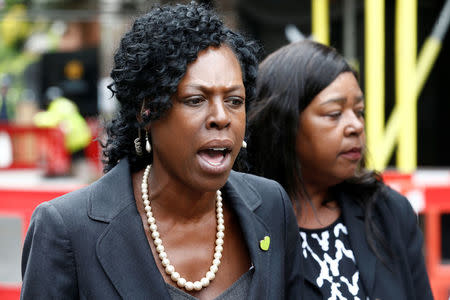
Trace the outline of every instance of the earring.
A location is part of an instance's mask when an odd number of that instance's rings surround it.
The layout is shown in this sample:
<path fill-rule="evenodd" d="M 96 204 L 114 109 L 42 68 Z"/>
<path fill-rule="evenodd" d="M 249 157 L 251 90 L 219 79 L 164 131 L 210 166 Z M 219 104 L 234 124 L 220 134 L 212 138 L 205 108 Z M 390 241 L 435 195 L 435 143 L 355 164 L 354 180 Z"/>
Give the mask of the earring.
<path fill-rule="evenodd" d="M 142 156 L 143 154 L 143 153 L 140 140 L 141 138 L 141 132 L 139 127 L 138 132 L 138 136 L 134 141 L 136 153 L 138 156 Z"/>
<path fill-rule="evenodd" d="M 243 140 L 242 143 L 242 148 L 245 148 L 243 149 L 247 148 L 247 144 L 245 140 Z"/>
<path fill-rule="evenodd" d="M 146 129 L 146 150 L 149 154 L 151 152 L 152 148 L 149 141 L 148 135 L 148 131 Z"/>

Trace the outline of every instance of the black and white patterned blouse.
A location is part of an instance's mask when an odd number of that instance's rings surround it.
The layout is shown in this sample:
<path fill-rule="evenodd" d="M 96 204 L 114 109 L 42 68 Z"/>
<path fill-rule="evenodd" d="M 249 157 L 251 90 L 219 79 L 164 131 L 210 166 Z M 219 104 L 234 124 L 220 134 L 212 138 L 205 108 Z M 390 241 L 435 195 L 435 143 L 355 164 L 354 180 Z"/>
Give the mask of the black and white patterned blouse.
<path fill-rule="evenodd" d="M 324 299 L 335 300 L 349 299 L 358 300 L 366 299 L 365 293 L 360 279 L 358 270 L 348 236 L 347 229 L 341 217 L 332 224 L 327 227 L 319 229 L 310 229 L 298 228 L 302 239 L 302 249 L 305 260 L 304 267 L 304 271 L 313 275 L 312 278 L 316 278 L 316 284 L 321 290 Z"/>

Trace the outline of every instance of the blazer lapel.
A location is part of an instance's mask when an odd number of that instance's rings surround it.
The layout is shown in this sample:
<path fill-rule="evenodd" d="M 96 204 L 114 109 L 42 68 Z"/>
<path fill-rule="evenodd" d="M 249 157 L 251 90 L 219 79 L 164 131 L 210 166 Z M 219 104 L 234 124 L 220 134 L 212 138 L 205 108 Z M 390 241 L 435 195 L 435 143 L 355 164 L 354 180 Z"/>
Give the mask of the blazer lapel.
<path fill-rule="evenodd" d="M 267 251 L 260 250 L 260 240 L 263 240 L 265 236 L 271 236 L 271 232 L 261 218 L 254 212 L 261 203 L 261 199 L 256 191 L 254 191 L 249 183 L 243 183 L 244 178 L 239 178 L 232 172 L 226 185 L 225 184 L 226 199 L 231 205 L 239 220 L 250 255 L 251 260 L 255 270 L 253 274 L 249 295 L 249 299 L 264 299 L 267 295 L 266 289 L 269 285 L 270 277 L 270 264 L 271 248 Z"/>
<path fill-rule="evenodd" d="M 105 189 L 94 189 L 102 193 L 98 195 L 92 194 L 90 200 L 89 217 L 109 224 L 97 241 L 96 250 L 97 257 L 105 272 L 123 299 L 170 299 L 165 283 L 160 274 L 153 257 L 136 207 L 130 177 L 128 161 L 124 159 L 112 170 L 101 179 L 104 183 Z"/>
<path fill-rule="evenodd" d="M 366 290 L 367 296 L 371 297 L 373 289 L 376 270 L 376 257 L 369 246 L 366 237 L 364 219 L 364 213 L 363 208 L 359 206 L 351 199 L 341 192 L 338 196 L 338 200 L 342 211 L 343 219 L 348 230 L 350 243 L 355 257 L 357 267 L 359 271 L 362 282 Z"/>

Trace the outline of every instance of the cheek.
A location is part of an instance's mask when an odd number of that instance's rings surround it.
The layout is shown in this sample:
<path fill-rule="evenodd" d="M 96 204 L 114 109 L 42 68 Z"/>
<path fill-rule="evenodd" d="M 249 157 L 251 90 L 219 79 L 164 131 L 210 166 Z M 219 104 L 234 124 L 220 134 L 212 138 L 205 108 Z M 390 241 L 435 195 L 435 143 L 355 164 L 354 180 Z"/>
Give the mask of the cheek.
<path fill-rule="evenodd" d="M 246 114 L 244 109 L 242 112 L 237 113 L 234 117 L 234 131 L 238 136 L 240 139 L 244 138 L 246 129 Z"/>

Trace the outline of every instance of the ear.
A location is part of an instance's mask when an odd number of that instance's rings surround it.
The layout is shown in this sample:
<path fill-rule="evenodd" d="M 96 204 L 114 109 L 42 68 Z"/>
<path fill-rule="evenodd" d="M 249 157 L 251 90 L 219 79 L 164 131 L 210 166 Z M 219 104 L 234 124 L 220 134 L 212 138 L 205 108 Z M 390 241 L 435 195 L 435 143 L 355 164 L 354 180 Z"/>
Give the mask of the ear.
<path fill-rule="evenodd" d="M 150 113 L 150 109 L 146 108 L 145 105 L 147 101 L 148 100 L 144 100 L 142 104 L 141 109 L 139 113 L 137 113 L 136 117 L 139 123 L 141 123 L 143 122 L 145 117 L 148 117 Z"/>

